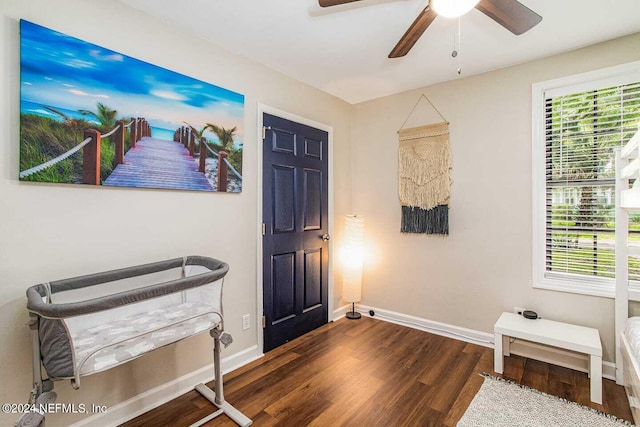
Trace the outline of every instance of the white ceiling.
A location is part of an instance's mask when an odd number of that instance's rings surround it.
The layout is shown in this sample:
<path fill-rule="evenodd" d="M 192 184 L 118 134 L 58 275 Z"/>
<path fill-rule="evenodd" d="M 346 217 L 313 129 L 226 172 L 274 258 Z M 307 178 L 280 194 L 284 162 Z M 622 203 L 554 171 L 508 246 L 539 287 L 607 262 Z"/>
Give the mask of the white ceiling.
<path fill-rule="evenodd" d="M 169 22 L 228 50 L 247 57 L 351 103 L 356 103 L 457 78 L 458 60 L 451 57 L 458 20 L 438 17 L 405 58 L 387 59 L 388 54 L 428 0 L 369 0 L 323 9 L 313 0 L 119 0 L 124 3 Z M 459 58 L 463 77 L 556 54 L 640 31 L 640 0 L 519 0 L 544 18 L 540 24 L 521 36 L 516 36 L 476 9 L 461 18 L 461 46 Z"/>

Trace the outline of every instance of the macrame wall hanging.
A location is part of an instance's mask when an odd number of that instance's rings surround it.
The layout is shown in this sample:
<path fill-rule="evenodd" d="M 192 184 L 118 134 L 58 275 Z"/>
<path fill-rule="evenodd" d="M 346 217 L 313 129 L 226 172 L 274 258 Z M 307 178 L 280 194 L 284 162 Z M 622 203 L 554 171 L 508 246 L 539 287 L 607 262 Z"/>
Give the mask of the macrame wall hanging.
<path fill-rule="evenodd" d="M 449 235 L 448 215 L 449 211 L 451 156 L 449 141 L 449 124 L 446 120 L 426 96 L 423 93 L 398 132 L 399 138 L 399 196 L 402 207 L 401 232 L 406 233 L 420 233 Z M 423 98 L 428 102 L 443 120 L 443 122 L 429 125 L 404 129 L 405 124 Z"/>

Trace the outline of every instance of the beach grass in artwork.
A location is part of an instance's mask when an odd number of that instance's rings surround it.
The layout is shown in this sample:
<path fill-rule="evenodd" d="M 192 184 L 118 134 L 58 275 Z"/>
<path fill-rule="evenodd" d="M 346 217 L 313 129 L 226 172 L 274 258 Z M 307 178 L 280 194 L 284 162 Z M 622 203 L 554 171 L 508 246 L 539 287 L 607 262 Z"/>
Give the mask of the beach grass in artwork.
<path fill-rule="evenodd" d="M 145 62 L 21 19 L 20 152 L 20 181 L 212 191 L 241 192 L 244 125 L 244 95 Z"/>

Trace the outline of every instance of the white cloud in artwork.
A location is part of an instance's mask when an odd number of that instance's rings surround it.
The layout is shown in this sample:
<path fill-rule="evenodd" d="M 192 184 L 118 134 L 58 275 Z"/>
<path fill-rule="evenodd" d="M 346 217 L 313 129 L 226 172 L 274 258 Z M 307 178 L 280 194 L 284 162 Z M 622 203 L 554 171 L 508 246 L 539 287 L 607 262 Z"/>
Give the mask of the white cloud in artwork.
<path fill-rule="evenodd" d="M 150 94 L 157 97 L 165 99 L 179 101 L 183 101 L 187 99 L 186 97 L 177 93 L 171 91 L 159 90 L 155 90 L 155 89 L 150 91 Z"/>
<path fill-rule="evenodd" d="M 68 92 L 78 96 L 87 96 L 95 98 L 109 99 L 110 98 L 108 95 L 102 94 L 92 94 L 76 89 L 69 89 Z"/>
<path fill-rule="evenodd" d="M 80 69 L 95 68 L 96 66 L 97 65 L 93 62 L 79 59 L 71 59 L 73 60 L 66 61 L 65 64 L 66 65 L 70 67 Z"/>
<path fill-rule="evenodd" d="M 123 55 L 116 53 L 103 54 L 100 50 L 91 50 L 89 53 L 90 56 L 101 61 L 108 61 L 123 62 L 124 58 Z"/>

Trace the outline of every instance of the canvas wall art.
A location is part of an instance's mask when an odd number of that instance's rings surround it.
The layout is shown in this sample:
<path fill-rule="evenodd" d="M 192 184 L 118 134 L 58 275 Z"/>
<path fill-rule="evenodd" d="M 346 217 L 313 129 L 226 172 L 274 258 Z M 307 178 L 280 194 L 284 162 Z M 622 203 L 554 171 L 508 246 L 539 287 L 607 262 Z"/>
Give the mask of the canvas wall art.
<path fill-rule="evenodd" d="M 20 20 L 21 37 L 20 146 L 20 180 L 25 181 L 147 188 L 237 192 L 242 191 L 242 173 L 244 106 L 244 95 L 174 72 L 26 21 Z"/>

